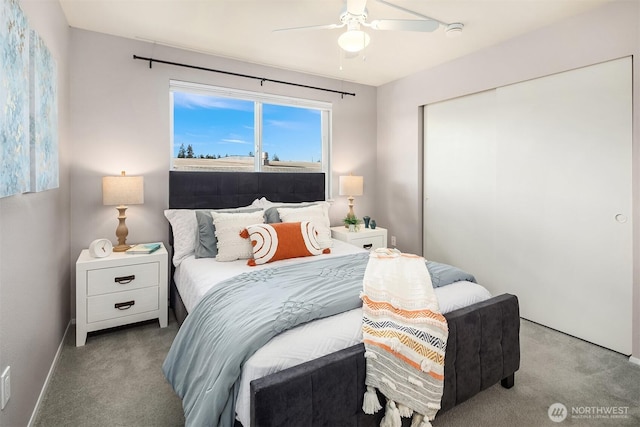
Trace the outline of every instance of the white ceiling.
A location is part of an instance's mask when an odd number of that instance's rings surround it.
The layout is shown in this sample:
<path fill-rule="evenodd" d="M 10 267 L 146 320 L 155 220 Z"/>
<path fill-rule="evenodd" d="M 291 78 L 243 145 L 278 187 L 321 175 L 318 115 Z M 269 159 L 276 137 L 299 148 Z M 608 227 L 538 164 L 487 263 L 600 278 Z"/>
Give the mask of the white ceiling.
<path fill-rule="evenodd" d="M 371 44 L 356 58 L 346 59 L 337 45 L 337 38 L 345 29 L 273 32 L 274 29 L 338 23 L 344 0 L 59 0 L 70 26 L 78 28 L 187 49 L 240 60 L 375 86 L 386 83 L 499 43 L 510 38 L 540 28 L 614 0 L 387 0 L 392 3 L 447 23 L 460 22 L 464 24 L 462 36 L 455 38 L 446 37 L 443 27 L 431 33 L 365 30 L 371 35 Z M 377 19 L 418 19 L 412 15 L 374 0 L 367 0 L 368 22 Z M 135 52 L 144 57 L 147 52 Z"/>

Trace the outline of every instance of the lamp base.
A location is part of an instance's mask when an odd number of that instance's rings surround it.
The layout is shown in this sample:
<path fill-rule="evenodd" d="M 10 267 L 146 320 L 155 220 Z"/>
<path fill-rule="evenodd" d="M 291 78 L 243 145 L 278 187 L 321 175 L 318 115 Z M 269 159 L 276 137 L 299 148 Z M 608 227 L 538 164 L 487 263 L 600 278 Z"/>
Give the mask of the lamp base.
<path fill-rule="evenodd" d="M 353 211 L 354 202 L 353 204 L 354 198 L 353 196 L 349 196 L 348 198 L 349 202 L 349 210 L 347 214 L 347 217 L 350 218 L 355 218 L 354 209 Z"/>
<path fill-rule="evenodd" d="M 116 235 L 118 239 L 118 245 L 113 248 L 113 252 L 124 252 L 132 246 L 125 243 L 128 235 L 128 229 L 126 225 L 126 212 L 127 206 L 121 205 L 116 208 L 119 212 L 118 219 L 119 223 L 116 231 Z"/>

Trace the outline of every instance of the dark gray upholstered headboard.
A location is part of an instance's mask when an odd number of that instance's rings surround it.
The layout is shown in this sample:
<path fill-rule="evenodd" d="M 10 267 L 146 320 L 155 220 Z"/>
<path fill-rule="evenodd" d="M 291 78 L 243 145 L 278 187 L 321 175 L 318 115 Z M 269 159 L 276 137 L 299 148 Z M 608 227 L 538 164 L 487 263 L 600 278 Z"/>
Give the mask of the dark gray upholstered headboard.
<path fill-rule="evenodd" d="M 325 200 L 325 173 L 242 172 L 231 172 L 169 171 L 169 209 L 217 209 L 238 207 L 250 205 L 254 200 L 265 196 L 269 201 L 291 203 Z M 175 287 L 173 279 L 174 265 L 170 262 L 170 274 L 171 280 L 170 301 L 180 325 L 187 314 L 186 310 Z M 171 254 L 173 253 L 173 233 L 169 231 L 169 242 Z"/>
<path fill-rule="evenodd" d="M 207 208 L 211 209 L 230 208 L 249 205 L 256 199 L 263 197 L 275 202 L 299 202 L 325 200 L 325 173 L 243 172 L 228 172 L 170 171 L 169 184 L 169 209 L 194 209 Z"/>

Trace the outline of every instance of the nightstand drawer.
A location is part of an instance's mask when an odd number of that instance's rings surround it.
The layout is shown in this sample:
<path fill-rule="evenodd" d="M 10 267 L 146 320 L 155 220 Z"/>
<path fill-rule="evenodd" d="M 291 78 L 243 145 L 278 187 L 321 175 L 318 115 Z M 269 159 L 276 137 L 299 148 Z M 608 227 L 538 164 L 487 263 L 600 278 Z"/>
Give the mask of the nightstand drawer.
<path fill-rule="evenodd" d="M 140 289 L 95 296 L 87 298 L 87 322 L 89 323 L 118 318 L 150 311 L 158 310 L 159 304 L 158 293 L 160 289 L 156 286 Z"/>
<path fill-rule="evenodd" d="M 365 237 L 351 238 L 349 241 L 350 244 L 367 249 L 371 250 L 385 247 L 386 243 L 383 236 L 363 236 Z"/>
<path fill-rule="evenodd" d="M 365 228 L 361 228 L 357 231 L 351 232 L 343 226 L 331 227 L 332 238 L 343 241 L 361 248 L 369 250 L 373 250 L 379 248 L 385 248 L 387 243 L 387 230 L 381 227 L 377 227 L 376 229 Z"/>
<path fill-rule="evenodd" d="M 151 286 L 157 286 L 159 282 L 159 264 L 155 262 L 149 263 L 107 268 L 91 270 L 87 270 L 87 296 L 131 290 Z"/>

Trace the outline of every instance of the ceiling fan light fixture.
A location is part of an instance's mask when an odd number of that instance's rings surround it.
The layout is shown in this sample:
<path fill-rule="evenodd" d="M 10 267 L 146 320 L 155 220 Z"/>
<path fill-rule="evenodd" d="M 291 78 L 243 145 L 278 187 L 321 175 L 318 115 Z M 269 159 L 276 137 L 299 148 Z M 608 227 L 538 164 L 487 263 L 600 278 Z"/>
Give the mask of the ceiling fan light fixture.
<path fill-rule="evenodd" d="M 367 47 L 370 42 L 370 36 L 365 32 L 361 30 L 348 30 L 339 36 L 338 41 L 339 46 L 345 51 L 353 53 L 358 52 L 362 50 Z"/>

